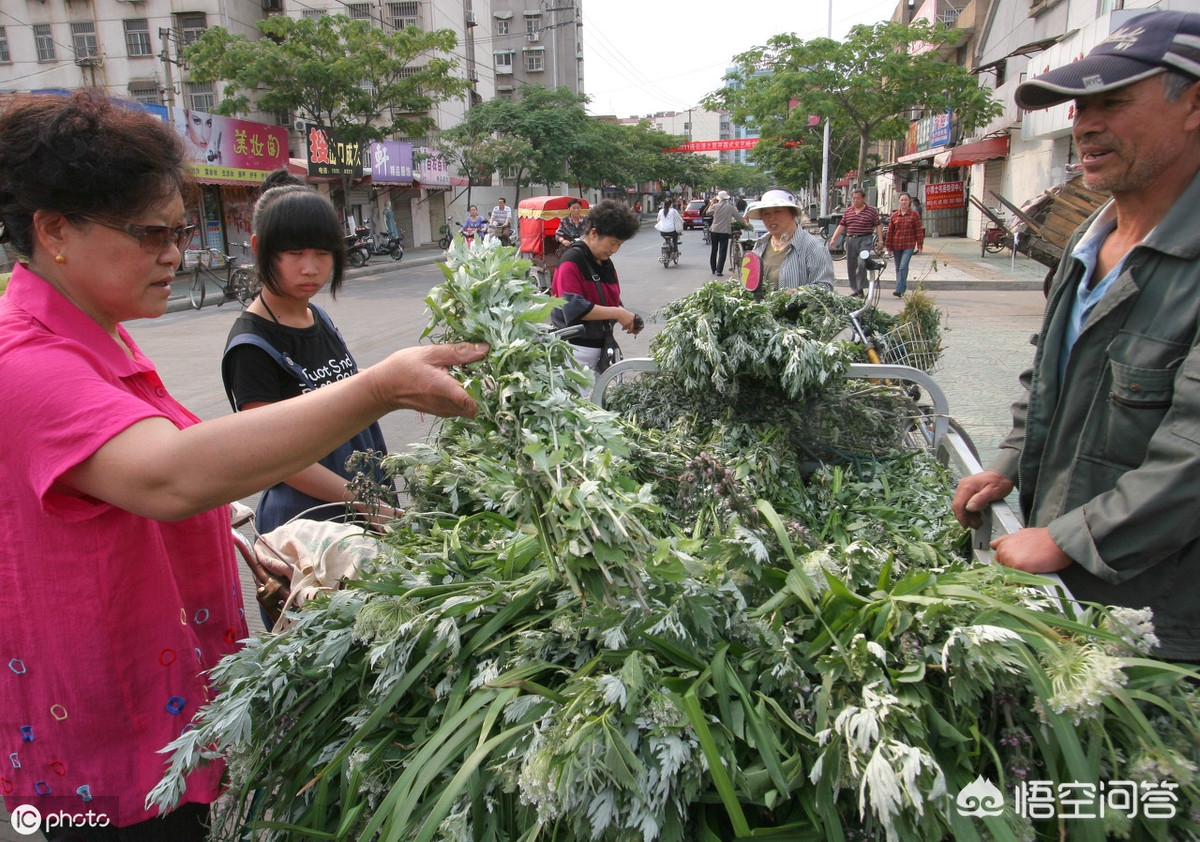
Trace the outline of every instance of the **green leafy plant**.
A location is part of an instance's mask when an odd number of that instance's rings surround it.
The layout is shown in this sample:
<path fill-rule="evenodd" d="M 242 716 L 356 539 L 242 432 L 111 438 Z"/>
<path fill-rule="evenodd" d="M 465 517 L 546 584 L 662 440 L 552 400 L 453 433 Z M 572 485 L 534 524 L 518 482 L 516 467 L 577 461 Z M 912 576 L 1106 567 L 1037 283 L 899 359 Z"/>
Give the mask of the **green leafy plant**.
<path fill-rule="evenodd" d="M 491 342 L 493 354 L 461 375 L 481 405 L 478 419 L 447 421 L 429 446 L 390 458 L 415 501 L 363 579 L 305 606 L 285 633 L 255 638 L 212 672 L 221 693 L 169 748 L 169 769 L 150 799 L 163 807 L 177 802 L 191 768 L 218 757 L 227 761 L 232 793 L 216 833 L 226 839 L 249 827 L 261 838 L 465 840 L 984 839 L 1164 838 L 1195 831 L 1200 710 L 1195 672 L 1148 658 L 1152 629 L 1142 614 L 1091 608 L 1078 616 L 1037 577 L 965 563 L 948 505 L 949 478 L 927 454 L 876 446 L 802 468 L 793 463 L 805 419 L 746 406 L 690 424 L 698 400 L 725 406 L 780 383 L 772 408 L 838 394 L 845 355 L 819 338 L 841 302 L 830 298 L 738 302 L 735 290 L 702 289 L 690 307 L 674 307 L 655 354 L 680 397 L 674 424 L 663 400 L 653 420 L 605 411 L 580 398 L 591 377 L 570 368 L 570 347 L 547 334 L 545 318 L 553 303 L 525 280 L 527 265 L 496 244 L 455 242 L 449 253 L 446 282 L 429 296 L 431 337 Z M 1007 802 L 993 815 L 970 819 L 957 808 L 956 797 L 981 777 L 1008 793 L 1017 782 L 1130 780 L 1176 787 L 1179 808 L 1173 820 L 1116 816 L 1075 826 L 1023 817 Z M 769 338 L 770 315 L 791 325 L 789 336 Z"/>

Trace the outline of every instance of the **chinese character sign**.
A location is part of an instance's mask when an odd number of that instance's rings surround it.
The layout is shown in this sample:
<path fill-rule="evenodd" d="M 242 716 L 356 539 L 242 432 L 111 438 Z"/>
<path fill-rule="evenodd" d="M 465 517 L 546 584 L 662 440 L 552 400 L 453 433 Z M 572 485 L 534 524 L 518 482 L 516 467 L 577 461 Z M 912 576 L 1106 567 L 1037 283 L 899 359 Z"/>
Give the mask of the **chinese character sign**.
<path fill-rule="evenodd" d="M 242 181 L 257 185 L 268 172 L 287 166 L 288 156 L 286 130 L 282 127 L 215 115 L 190 109 L 174 108 L 171 115 L 174 127 L 184 145 L 186 158 L 195 174 L 201 178 L 218 178 L 224 181 Z"/>
<path fill-rule="evenodd" d="M 316 177 L 343 177 L 362 178 L 364 174 L 362 147 L 358 142 L 340 140 L 329 130 L 314 124 L 306 124 L 305 135 L 307 142 L 308 175 Z"/>
<path fill-rule="evenodd" d="M 373 183 L 382 183 L 412 184 L 414 178 L 413 161 L 413 146 L 409 143 L 390 141 L 375 141 L 369 145 L 370 172 Z"/>
<path fill-rule="evenodd" d="M 933 183 L 927 184 L 925 188 L 925 207 L 926 211 L 960 208 L 965 207 L 964 183 L 960 180 L 955 182 Z"/>
<path fill-rule="evenodd" d="M 424 156 L 417 167 L 418 173 L 418 179 L 423 186 L 449 186 L 451 182 L 448 168 L 443 157 L 434 149 L 426 147 L 420 147 L 418 151 Z"/>

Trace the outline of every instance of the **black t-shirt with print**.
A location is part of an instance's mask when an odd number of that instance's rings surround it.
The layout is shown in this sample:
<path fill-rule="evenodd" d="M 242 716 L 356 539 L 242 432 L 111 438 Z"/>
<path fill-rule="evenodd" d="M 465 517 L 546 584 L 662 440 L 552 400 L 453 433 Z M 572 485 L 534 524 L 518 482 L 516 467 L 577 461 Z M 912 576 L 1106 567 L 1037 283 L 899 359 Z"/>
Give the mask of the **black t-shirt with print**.
<path fill-rule="evenodd" d="M 296 328 L 279 324 L 249 312 L 243 312 L 233 324 L 228 339 L 246 333 L 258 335 L 298 364 L 318 387 L 349 377 L 354 371 L 354 361 L 340 336 L 314 313 L 314 325 L 307 328 Z M 248 403 L 273 402 L 297 396 L 309 390 L 307 386 L 275 362 L 267 352 L 251 344 L 242 344 L 230 349 L 226 367 L 230 386 L 239 407 Z"/>

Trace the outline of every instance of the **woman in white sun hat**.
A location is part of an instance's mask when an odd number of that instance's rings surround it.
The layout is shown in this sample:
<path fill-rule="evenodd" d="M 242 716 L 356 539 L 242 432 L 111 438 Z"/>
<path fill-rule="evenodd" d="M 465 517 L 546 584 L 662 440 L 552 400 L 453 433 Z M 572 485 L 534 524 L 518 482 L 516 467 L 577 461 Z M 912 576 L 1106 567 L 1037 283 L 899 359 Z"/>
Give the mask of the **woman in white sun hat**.
<path fill-rule="evenodd" d="M 832 290 L 834 282 L 833 264 L 829 251 L 820 240 L 802 229 L 799 223 L 800 207 L 794 195 L 788 190 L 773 188 L 766 191 L 759 200 L 748 205 L 746 218 L 762 220 L 768 231 L 756 241 L 753 250 L 761 259 L 762 271 L 762 288 L 777 289 L 791 289 L 810 284 L 825 284 Z"/>

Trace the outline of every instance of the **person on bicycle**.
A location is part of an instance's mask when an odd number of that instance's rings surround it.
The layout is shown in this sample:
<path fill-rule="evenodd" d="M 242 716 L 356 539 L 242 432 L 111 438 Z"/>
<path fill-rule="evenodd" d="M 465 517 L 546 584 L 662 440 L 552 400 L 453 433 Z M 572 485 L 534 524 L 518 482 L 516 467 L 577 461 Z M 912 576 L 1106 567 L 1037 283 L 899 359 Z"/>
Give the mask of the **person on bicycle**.
<path fill-rule="evenodd" d="M 0 635 L 7 680 L 0 682 L 0 745 L 19 762 L 5 772 L 3 795 L 8 805 L 29 805 L 47 814 L 61 809 L 64 797 L 112 806 L 106 831 L 114 837 L 199 842 L 209 837 L 209 806 L 222 794 L 224 767 L 219 761 L 188 775 L 180 806 L 165 816 L 146 806 L 147 795 L 163 776 L 162 747 L 179 736 L 214 691 L 208 671 L 248 635 L 228 505 L 296 473 L 384 414 L 402 407 L 437 415 L 474 415 L 475 403 L 449 370 L 482 359 L 488 347 L 470 343 L 411 347 L 335 384 L 267 408 L 203 421 L 173 398 L 122 322 L 164 315 L 182 255 L 195 231 L 185 220 L 197 194 L 179 136 L 163 121 L 91 89 L 64 95 L 22 95 L 0 117 L 0 242 L 19 258 L 0 303 L 0 389 L 8 410 L 0 416 L 0 535 L 0 590 L 7 595 Z"/>
<path fill-rule="evenodd" d="M 489 225 L 491 233 L 507 245 L 513 228 L 513 220 L 512 209 L 507 206 L 505 198 L 501 197 L 497 201 L 497 205 L 492 209 L 489 219 Z"/>
<path fill-rule="evenodd" d="M 463 223 L 461 227 L 461 234 L 469 240 L 476 236 L 482 237 L 486 234 L 488 226 L 488 221 L 480 215 L 476 205 L 469 206 L 469 214 L 467 218 Z"/>
<path fill-rule="evenodd" d="M 658 212 L 655 228 L 660 234 L 663 239 L 671 242 L 673 253 L 679 253 L 679 238 L 684 229 L 684 223 L 681 215 L 675 207 L 672 200 L 667 199 Z"/>
<path fill-rule="evenodd" d="M 748 204 L 746 218 L 762 220 L 768 231 L 756 241 L 752 251 L 761 259 L 762 282 L 759 289 L 791 289 L 810 284 L 823 284 L 833 289 L 834 275 L 832 257 L 822 241 L 804 230 L 799 223 L 801 208 L 791 191 L 778 188 L 766 190 L 759 200 Z"/>
<path fill-rule="evenodd" d="M 260 292 L 232 324 L 222 360 L 222 379 L 233 411 L 252 410 L 326 386 L 358 371 L 357 364 L 326 312 L 311 301 L 327 285 L 333 298 L 341 288 L 346 259 L 337 212 L 327 197 L 303 187 L 281 187 L 265 192 L 255 206 L 251 240 L 261 281 Z M 260 532 L 268 532 L 300 515 L 315 521 L 343 518 L 356 496 L 349 483 L 361 471 L 345 467 L 348 457 L 359 452 L 382 456 L 388 451 L 377 421 L 363 429 L 319 460 L 261 492 L 255 521 Z M 394 504 L 394 485 L 375 462 L 364 472 L 385 494 L 387 506 Z"/>
<path fill-rule="evenodd" d="M 552 312 L 551 321 L 558 329 L 582 324 L 585 333 L 569 339 L 579 365 L 599 372 L 608 367 L 620 352 L 612 333 L 618 323 L 626 333 L 636 335 L 642 328 L 642 318 L 624 307 L 617 273 L 611 258 L 625 242 L 636 234 L 640 226 L 637 216 L 623 203 L 608 199 L 598 203 L 590 210 L 584 235 L 563 253 L 561 262 L 554 274 L 550 294 L 566 301 Z"/>

